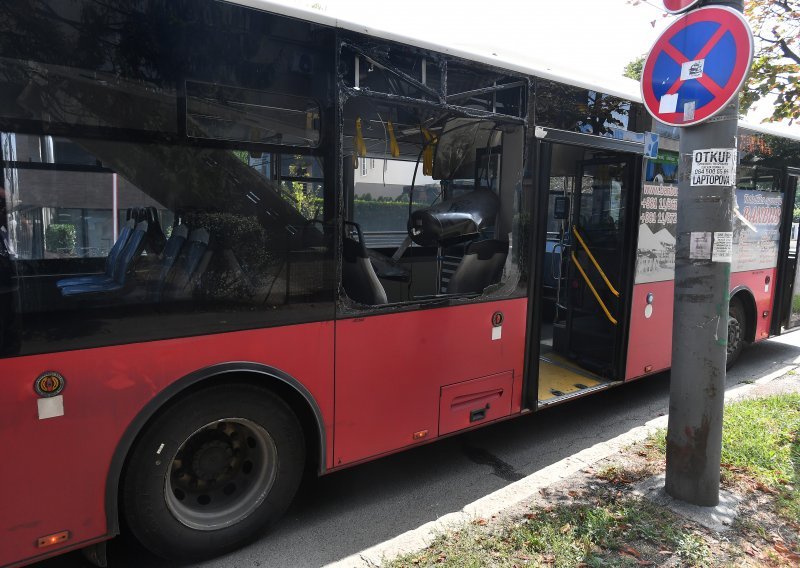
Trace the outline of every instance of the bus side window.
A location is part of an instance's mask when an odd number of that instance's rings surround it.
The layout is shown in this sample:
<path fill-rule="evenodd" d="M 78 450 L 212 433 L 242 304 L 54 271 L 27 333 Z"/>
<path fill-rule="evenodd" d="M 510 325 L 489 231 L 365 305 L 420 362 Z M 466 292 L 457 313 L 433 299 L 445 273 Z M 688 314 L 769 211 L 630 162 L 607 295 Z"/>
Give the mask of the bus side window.
<path fill-rule="evenodd" d="M 419 109 L 357 97 L 348 100 L 344 107 L 344 185 L 345 221 L 358 229 L 372 271 L 385 292 L 388 304 L 416 303 L 432 299 L 459 296 L 462 302 L 483 294 L 486 290 L 503 284 L 517 268 L 516 263 L 507 262 L 518 214 L 519 199 L 516 193 L 522 168 L 523 128 L 493 120 L 447 117 L 432 122 L 419 115 Z M 344 299 L 356 302 L 351 307 L 383 305 L 384 302 L 359 302 L 347 281 L 343 281 Z M 369 268 L 362 278 L 371 278 Z M 346 244 L 352 236 L 345 234 Z"/>

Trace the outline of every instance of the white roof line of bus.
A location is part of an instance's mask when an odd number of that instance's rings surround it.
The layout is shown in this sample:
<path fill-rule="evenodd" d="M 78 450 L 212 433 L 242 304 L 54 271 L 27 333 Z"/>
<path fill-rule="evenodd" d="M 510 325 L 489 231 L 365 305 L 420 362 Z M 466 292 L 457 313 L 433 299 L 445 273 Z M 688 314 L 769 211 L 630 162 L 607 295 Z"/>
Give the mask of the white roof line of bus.
<path fill-rule="evenodd" d="M 228 0 L 229 2 L 299 19 L 355 32 L 445 54 L 559 82 L 619 97 L 636 102 L 642 102 L 638 81 L 621 76 L 594 81 L 577 78 L 587 74 L 583 70 L 554 69 L 545 63 L 532 61 L 512 54 L 501 56 L 496 52 L 488 54 L 461 48 L 443 45 L 420 38 L 365 26 L 359 23 L 332 17 L 319 10 L 307 9 L 274 2 L 270 0 Z M 795 133 L 786 127 L 752 123 L 739 120 L 739 126 L 754 131 L 789 138 L 800 141 L 800 126 Z"/>

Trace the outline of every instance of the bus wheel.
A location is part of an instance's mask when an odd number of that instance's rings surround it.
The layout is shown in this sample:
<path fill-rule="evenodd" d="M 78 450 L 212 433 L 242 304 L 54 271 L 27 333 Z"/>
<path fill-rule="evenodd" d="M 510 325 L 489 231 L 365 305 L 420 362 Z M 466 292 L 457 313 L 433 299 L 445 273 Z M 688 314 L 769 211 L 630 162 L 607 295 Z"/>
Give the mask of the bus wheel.
<path fill-rule="evenodd" d="M 157 555 L 171 559 L 198 559 L 225 553 L 252 538 L 283 513 L 293 498 L 303 473 L 305 457 L 305 444 L 301 425 L 287 404 L 271 392 L 249 385 L 226 385 L 208 388 L 186 396 L 159 414 L 146 428 L 136 443 L 129 460 L 122 485 L 122 500 L 125 517 L 130 529 L 143 545 Z"/>
<path fill-rule="evenodd" d="M 730 369 L 735 364 L 745 346 L 746 316 L 741 301 L 737 298 L 732 298 L 729 305 L 728 332 L 726 369 Z"/>

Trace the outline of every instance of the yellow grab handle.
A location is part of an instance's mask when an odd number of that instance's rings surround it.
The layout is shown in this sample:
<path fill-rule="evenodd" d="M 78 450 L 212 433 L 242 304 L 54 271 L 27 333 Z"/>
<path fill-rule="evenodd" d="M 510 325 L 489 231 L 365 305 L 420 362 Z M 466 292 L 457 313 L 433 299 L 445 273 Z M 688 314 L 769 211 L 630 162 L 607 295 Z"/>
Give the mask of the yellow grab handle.
<path fill-rule="evenodd" d="M 617 320 L 612 316 L 589 279 L 576 257 L 573 251 L 571 255 L 572 260 L 596 299 L 598 303 L 608 319 L 613 325 L 617 325 Z"/>
<path fill-rule="evenodd" d="M 608 279 L 595 258 L 592 254 L 582 238 L 578 232 L 576 227 L 573 225 L 573 231 L 576 237 L 584 250 L 604 281 L 611 292 L 617 297 L 619 297 L 619 293 L 613 286 Z"/>
<path fill-rule="evenodd" d="M 436 138 L 425 128 L 421 127 L 421 132 L 425 138 L 426 144 L 423 153 L 423 175 L 429 176 L 433 175 L 433 153 L 436 142 Z"/>
<path fill-rule="evenodd" d="M 367 151 L 363 136 L 361 119 L 357 117 L 356 122 L 356 131 L 355 144 L 358 155 L 362 157 L 366 157 Z"/>
<path fill-rule="evenodd" d="M 387 129 L 389 138 L 390 152 L 393 157 L 399 157 L 400 153 L 399 147 L 396 139 L 394 131 L 392 122 L 388 120 L 387 125 Z"/>

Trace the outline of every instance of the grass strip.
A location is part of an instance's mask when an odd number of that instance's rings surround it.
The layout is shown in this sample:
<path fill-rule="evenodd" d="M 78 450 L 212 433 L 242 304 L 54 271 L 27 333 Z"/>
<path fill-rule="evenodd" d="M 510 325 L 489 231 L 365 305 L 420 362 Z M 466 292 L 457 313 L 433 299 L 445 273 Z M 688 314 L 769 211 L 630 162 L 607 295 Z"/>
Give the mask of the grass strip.
<path fill-rule="evenodd" d="M 765 398 L 739 401 L 726 406 L 723 419 L 722 466 L 723 482 L 732 483 L 738 478 L 749 478 L 758 489 L 775 494 L 778 512 L 790 522 L 800 523 L 800 394 L 784 394 Z M 666 446 L 666 431 L 662 430 L 651 436 L 650 442 L 664 455 Z"/>
<path fill-rule="evenodd" d="M 708 533 L 654 503 L 626 492 L 625 488 L 638 473 L 613 464 L 604 468 L 596 478 L 606 481 L 597 485 L 586 480 L 578 490 L 570 490 L 553 504 L 535 508 L 523 517 L 496 523 L 480 519 L 458 530 L 443 533 L 428 548 L 382 564 L 389 568 L 416 566 L 479 567 L 551 566 L 558 567 L 649 566 L 657 565 L 712 566 L 720 544 Z M 726 481 L 741 489 L 743 479 L 747 488 L 759 490 L 768 496 L 778 525 L 798 526 L 800 519 L 800 393 L 737 402 L 726 406 L 723 427 L 723 469 Z M 731 535 L 727 558 L 735 563 L 768 558 L 777 565 L 790 565 L 798 558 L 795 539 L 767 539 L 783 557 L 770 550 L 768 556 L 748 559 L 752 532 L 740 523 L 740 533 Z M 649 450 L 634 452 L 648 463 L 663 462 L 666 431 L 660 431 L 643 445 Z"/>

